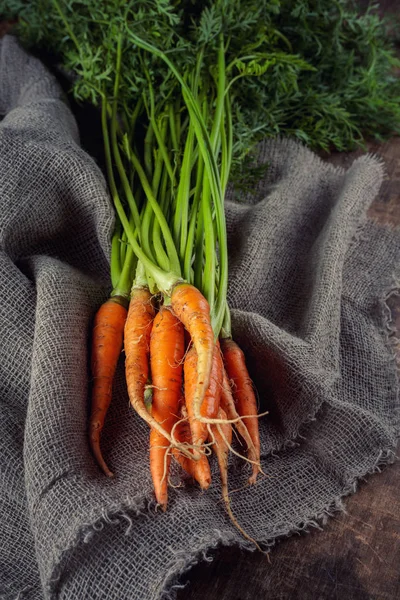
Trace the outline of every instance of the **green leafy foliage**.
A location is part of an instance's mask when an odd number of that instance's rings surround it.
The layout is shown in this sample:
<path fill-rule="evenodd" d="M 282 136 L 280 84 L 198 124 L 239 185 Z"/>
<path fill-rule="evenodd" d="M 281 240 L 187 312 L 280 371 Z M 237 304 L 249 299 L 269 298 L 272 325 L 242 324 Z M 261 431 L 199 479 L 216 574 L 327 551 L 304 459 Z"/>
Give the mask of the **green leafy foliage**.
<path fill-rule="evenodd" d="M 204 54 L 200 91 L 209 97 L 215 96 L 214 73 L 219 34 L 223 33 L 227 42 L 226 53 L 227 75 L 231 80 L 234 164 L 238 163 L 259 138 L 281 134 L 294 136 L 315 149 L 349 150 L 371 136 L 380 137 L 400 131 L 400 81 L 393 73 L 400 63 L 388 38 L 385 26 L 374 7 L 360 15 L 353 3 L 343 0 L 168 0 L 109 0 L 105 3 L 94 0 L 33 0 L 4 0 L 3 14 L 19 17 L 18 34 L 26 44 L 44 47 L 57 54 L 66 70 L 78 74 L 72 90 L 76 98 L 99 104 L 101 89 L 112 98 L 117 32 L 129 30 L 157 46 L 168 55 L 185 77 L 192 73 L 200 50 Z M 154 99 L 147 98 L 146 107 L 153 103 L 159 114 L 167 100 L 174 97 L 177 84 L 164 63 L 127 41 L 124 47 L 119 99 L 124 108 L 132 112 L 148 82 L 152 83 Z"/>

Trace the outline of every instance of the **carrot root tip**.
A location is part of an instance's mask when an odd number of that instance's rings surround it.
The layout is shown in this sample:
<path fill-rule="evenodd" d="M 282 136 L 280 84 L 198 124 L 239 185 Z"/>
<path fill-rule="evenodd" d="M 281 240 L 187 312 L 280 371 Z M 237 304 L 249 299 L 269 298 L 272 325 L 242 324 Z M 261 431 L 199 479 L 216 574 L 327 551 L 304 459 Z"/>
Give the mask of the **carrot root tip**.
<path fill-rule="evenodd" d="M 258 472 L 255 473 L 254 472 L 248 480 L 249 485 L 254 485 L 256 484 L 256 480 L 257 478 Z"/>

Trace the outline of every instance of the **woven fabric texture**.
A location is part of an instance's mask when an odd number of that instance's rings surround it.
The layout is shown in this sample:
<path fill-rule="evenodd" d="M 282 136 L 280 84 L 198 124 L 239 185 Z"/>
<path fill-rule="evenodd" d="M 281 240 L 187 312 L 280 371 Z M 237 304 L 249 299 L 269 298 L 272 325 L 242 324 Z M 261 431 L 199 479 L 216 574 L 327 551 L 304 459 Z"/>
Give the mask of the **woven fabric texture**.
<path fill-rule="evenodd" d="M 109 260 L 113 213 L 104 177 L 93 159 L 80 148 L 76 124 L 55 80 L 38 60 L 27 55 L 10 35 L 0 41 L 0 253 L 0 599 L 154 600 L 173 595 L 183 573 L 210 550 L 226 543 L 250 547 L 225 517 L 216 465 L 212 464 L 214 479 L 210 490 L 202 494 L 193 484 L 171 489 L 167 513 L 156 512 L 148 463 L 148 428 L 130 409 L 124 381 L 123 355 L 118 368 L 113 398 L 103 435 L 104 455 L 117 477 L 110 481 L 101 474 L 90 453 L 87 438 L 88 396 L 88 342 L 93 314 L 109 292 Z M 398 433 L 398 382 L 390 340 L 390 322 L 385 301 L 399 279 L 400 233 L 367 220 L 366 209 L 379 192 L 384 170 L 378 159 L 364 155 L 346 171 L 331 167 L 302 146 L 290 140 L 272 140 L 260 145 L 258 161 L 269 163 L 265 176 L 254 191 L 237 199 L 231 194 L 226 204 L 230 257 L 230 288 L 234 337 L 246 353 L 250 373 L 258 389 L 261 411 L 271 411 L 260 422 L 264 477 L 251 489 L 245 486 L 250 466 L 236 458 L 229 461 L 233 511 L 246 532 L 267 546 L 280 537 L 320 523 L 341 506 L 343 496 L 355 491 L 357 480 L 392 459 Z M 172 473 L 176 484 L 180 473 Z"/>

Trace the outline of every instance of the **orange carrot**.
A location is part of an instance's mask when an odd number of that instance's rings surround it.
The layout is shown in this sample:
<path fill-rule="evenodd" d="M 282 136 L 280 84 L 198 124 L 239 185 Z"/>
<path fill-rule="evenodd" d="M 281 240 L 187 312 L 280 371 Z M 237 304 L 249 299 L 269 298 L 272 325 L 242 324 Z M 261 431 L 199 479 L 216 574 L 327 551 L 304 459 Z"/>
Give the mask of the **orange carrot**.
<path fill-rule="evenodd" d="M 109 477 L 113 476 L 102 455 L 100 444 L 100 437 L 104 424 L 107 411 L 111 401 L 113 380 L 123 343 L 123 335 L 124 327 L 127 316 L 127 301 L 121 296 L 115 296 L 108 299 L 99 309 L 95 317 L 92 338 L 91 369 L 93 381 L 91 409 L 89 424 L 89 440 L 92 451 L 97 462 L 104 473 Z"/>
<path fill-rule="evenodd" d="M 185 401 L 189 419 L 192 434 L 193 444 L 198 447 L 195 456 L 198 456 L 201 451 L 201 447 L 208 435 L 207 422 L 198 420 L 195 413 L 195 396 L 198 360 L 196 349 L 193 345 L 186 355 L 184 366 L 185 394 Z M 220 403 L 222 384 L 222 362 L 219 349 L 214 345 L 213 360 L 209 384 L 200 411 L 200 416 L 204 419 L 212 419 L 217 417 Z"/>
<path fill-rule="evenodd" d="M 155 313 L 151 300 L 151 295 L 149 289 L 145 287 L 137 287 L 132 289 L 130 303 L 124 333 L 124 346 L 126 358 L 125 364 L 127 388 L 131 405 L 142 418 L 147 421 L 151 418 L 146 408 L 144 401 L 144 390 L 148 379 L 149 367 L 149 350 L 151 329 Z"/>
<path fill-rule="evenodd" d="M 171 305 L 174 312 L 189 333 L 197 353 L 197 370 L 195 382 L 195 387 L 193 391 L 193 412 L 196 419 L 201 419 L 200 411 L 204 398 L 210 382 L 211 371 L 213 363 L 214 337 L 210 319 L 210 308 L 207 301 L 197 288 L 187 283 L 180 283 L 174 287 L 171 297 Z"/>
<path fill-rule="evenodd" d="M 209 439 L 213 442 L 212 447 L 217 457 L 220 474 L 222 491 L 222 495 L 228 515 L 232 523 L 244 537 L 250 541 L 262 552 L 262 550 L 254 539 L 245 532 L 236 519 L 231 508 L 228 487 L 228 465 L 229 447 L 232 441 L 232 428 L 230 423 L 222 423 L 220 424 L 212 424 L 210 428 L 211 430 Z M 218 415 L 219 419 L 226 420 L 227 416 L 224 410 L 220 408 Z"/>
<path fill-rule="evenodd" d="M 158 431 L 160 435 L 166 437 L 171 444 L 173 443 L 169 434 L 159 422 L 147 411 L 144 395 L 149 373 L 149 362 L 150 338 L 155 311 L 151 301 L 151 295 L 149 289 L 145 287 L 132 288 L 131 299 L 124 333 L 126 362 L 126 378 L 128 393 L 131 405 L 141 418 L 147 422 L 149 426 Z M 189 451 L 181 447 L 181 451 L 190 457 Z"/>
<path fill-rule="evenodd" d="M 232 428 L 230 423 L 225 423 L 223 424 L 213 424 L 210 426 L 211 432 L 210 430 L 209 440 L 213 443 L 212 447 L 217 457 L 220 474 L 223 500 L 224 500 L 228 513 L 234 523 L 236 523 L 234 518 L 231 514 L 230 502 L 228 492 L 228 467 L 229 445 L 231 445 L 232 439 Z M 218 418 L 227 420 L 227 416 L 224 410 L 221 407 L 218 412 Z"/>
<path fill-rule="evenodd" d="M 223 457 L 223 463 L 225 466 L 224 470 L 228 469 L 227 468 L 227 464 L 229 452 L 229 446 L 232 442 L 232 429 L 231 425 L 228 421 L 227 423 L 216 424 L 212 424 L 211 427 L 212 432 L 215 437 L 216 445 L 212 447 L 217 456 Z M 219 419 L 223 420 L 227 420 L 227 415 L 225 411 L 220 407 L 217 414 Z M 214 441 L 210 435 L 210 441 Z M 226 441 L 222 438 L 225 437 Z M 219 459 L 218 461 L 219 465 L 220 463 Z"/>
<path fill-rule="evenodd" d="M 221 346 L 226 370 L 231 386 L 233 395 L 236 402 L 237 410 L 240 416 L 254 415 L 256 418 L 246 418 L 244 421 L 253 443 L 256 454 L 256 461 L 260 463 L 260 446 L 257 404 L 251 379 L 246 366 L 244 354 L 238 345 L 231 339 L 231 338 L 221 339 Z M 257 475 L 253 470 L 252 483 L 254 483 Z"/>
<path fill-rule="evenodd" d="M 240 417 L 236 409 L 230 385 L 226 372 L 224 367 L 223 372 L 223 380 L 221 396 L 221 407 L 226 413 L 229 420 L 236 420 L 235 425 L 236 428 L 239 434 L 243 439 L 247 446 L 247 452 L 249 460 L 253 461 L 252 468 L 252 474 L 249 480 L 250 485 L 256 482 L 257 475 L 260 471 L 260 467 L 257 463 L 257 457 L 254 445 L 247 428 L 243 420 L 238 420 Z"/>
<path fill-rule="evenodd" d="M 152 417 L 170 434 L 174 424 L 178 421 L 179 403 L 181 396 L 183 366 L 182 366 L 185 349 L 184 340 L 184 329 L 182 324 L 167 306 L 162 306 L 154 319 L 150 341 L 150 360 L 153 391 L 152 400 Z M 170 445 L 168 439 L 152 428 L 150 435 L 150 466 L 156 498 L 162 509 L 166 511 L 168 495 L 168 474 L 170 462 L 170 457 L 168 450 Z"/>
<path fill-rule="evenodd" d="M 201 489 L 206 490 L 211 483 L 211 472 L 207 457 L 203 453 L 198 461 L 192 460 L 182 455 L 175 447 L 172 451 L 175 458 L 184 470 L 199 483 Z M 181 443 L 192 445 L 192 436 L 189 423 L 186 419 L 187 415 L 185 407 L 183 405 L 180 417 L 183 419 L 177 424 L 175 436 Z"/>

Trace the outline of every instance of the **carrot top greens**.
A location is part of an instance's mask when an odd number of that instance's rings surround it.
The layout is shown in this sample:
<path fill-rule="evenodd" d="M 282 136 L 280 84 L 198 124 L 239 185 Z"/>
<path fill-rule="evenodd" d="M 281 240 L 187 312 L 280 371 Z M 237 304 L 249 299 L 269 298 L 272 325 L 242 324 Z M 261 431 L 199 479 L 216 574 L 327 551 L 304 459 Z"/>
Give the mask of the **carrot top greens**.
<path fill-rule="evenodd" d="M 105 3 L 94 0 L 37 0 L 28 4 L 15 0 L 6 0 L 7 11 L 19 17 L 17 32 L 26 43 L 42 46 L 56 54 L 65 71 L 74 73 L 72 91 L 77 100 L 88 100 L 101 108 L 106 161 L 110 189 L 128 251 L 120 249 L 115 235 L 111 260 L 114 295 L 126 295 L 133 267 L 132 249 L 153 293 L 162 291 L 167 301 L 175 284 L 183 279 L 197 286 L 209 301 L 215 336 L 220 332 L 223 322 L 228 335 L 230 328 L 226 302 L 228 271 L 224 195 L 230 178 L 244 185 L 240 165 L 260 138 L 282 133 L 296 137 L 316 148 L 348 149 L 362 142 L 366 134 L 379 136 L 400 130 L 400 84 L 392 72 L 399 64 L 385 33 L 384 25 L 372 8 L 360 16 L 346 0 L 200 0 L 111 0 Z M 246 185 L 255 178 L 254 170 Z"/>
<path fill-rule="evenodd" d="M 4 14 L 19 16 L 18 34 L 29 45 L 40 45 L 58 54 L 64 67 L 78 75 L 72 90 L 77 98 L 100 102 L 98 90 L 102 85 L 112 95 L 117 33 L 124 27 L 168 53 L 183 75 L 193 74 L 199 51 L 205 55 L 200 75 L 203 89 L 213 85 L 218 34 L 225 32 L 227 47 L 227 72 L 230 78 L 239 77 L 232 88 L 233 162 L 237 164 L 255 141 L 266 136 L 281 134 L 295 136 L 314 148 L 348 150 L 368 136 L 385 136 L 400 129 L 400 81 L 394 77 L 393 68 L 399 66 L 383 22 L 372 8 L 361 15 L 351 0 L 271 0 L 263 2 L 256 0 L 150 0 L 96 2 L 92 0 L 35 0 L 29 3 L 22 0 L 5 0 L 2 4 Z M 173 89 L 177 84 L 159 60 L 132 47 L 123 52 L 120 102 L 126 109 L 125 119 L 132 115 L 137 101 L 146 87 L 146 103 L 150 107 L 149 80 L 153 82 L 155 118 L 162 99 L 175 101 Z M 257 73 L 258 77 L 240 77 L 247 72 Z M 58 6 L 63 10 L 65 21 L 59 13 Z"/>

